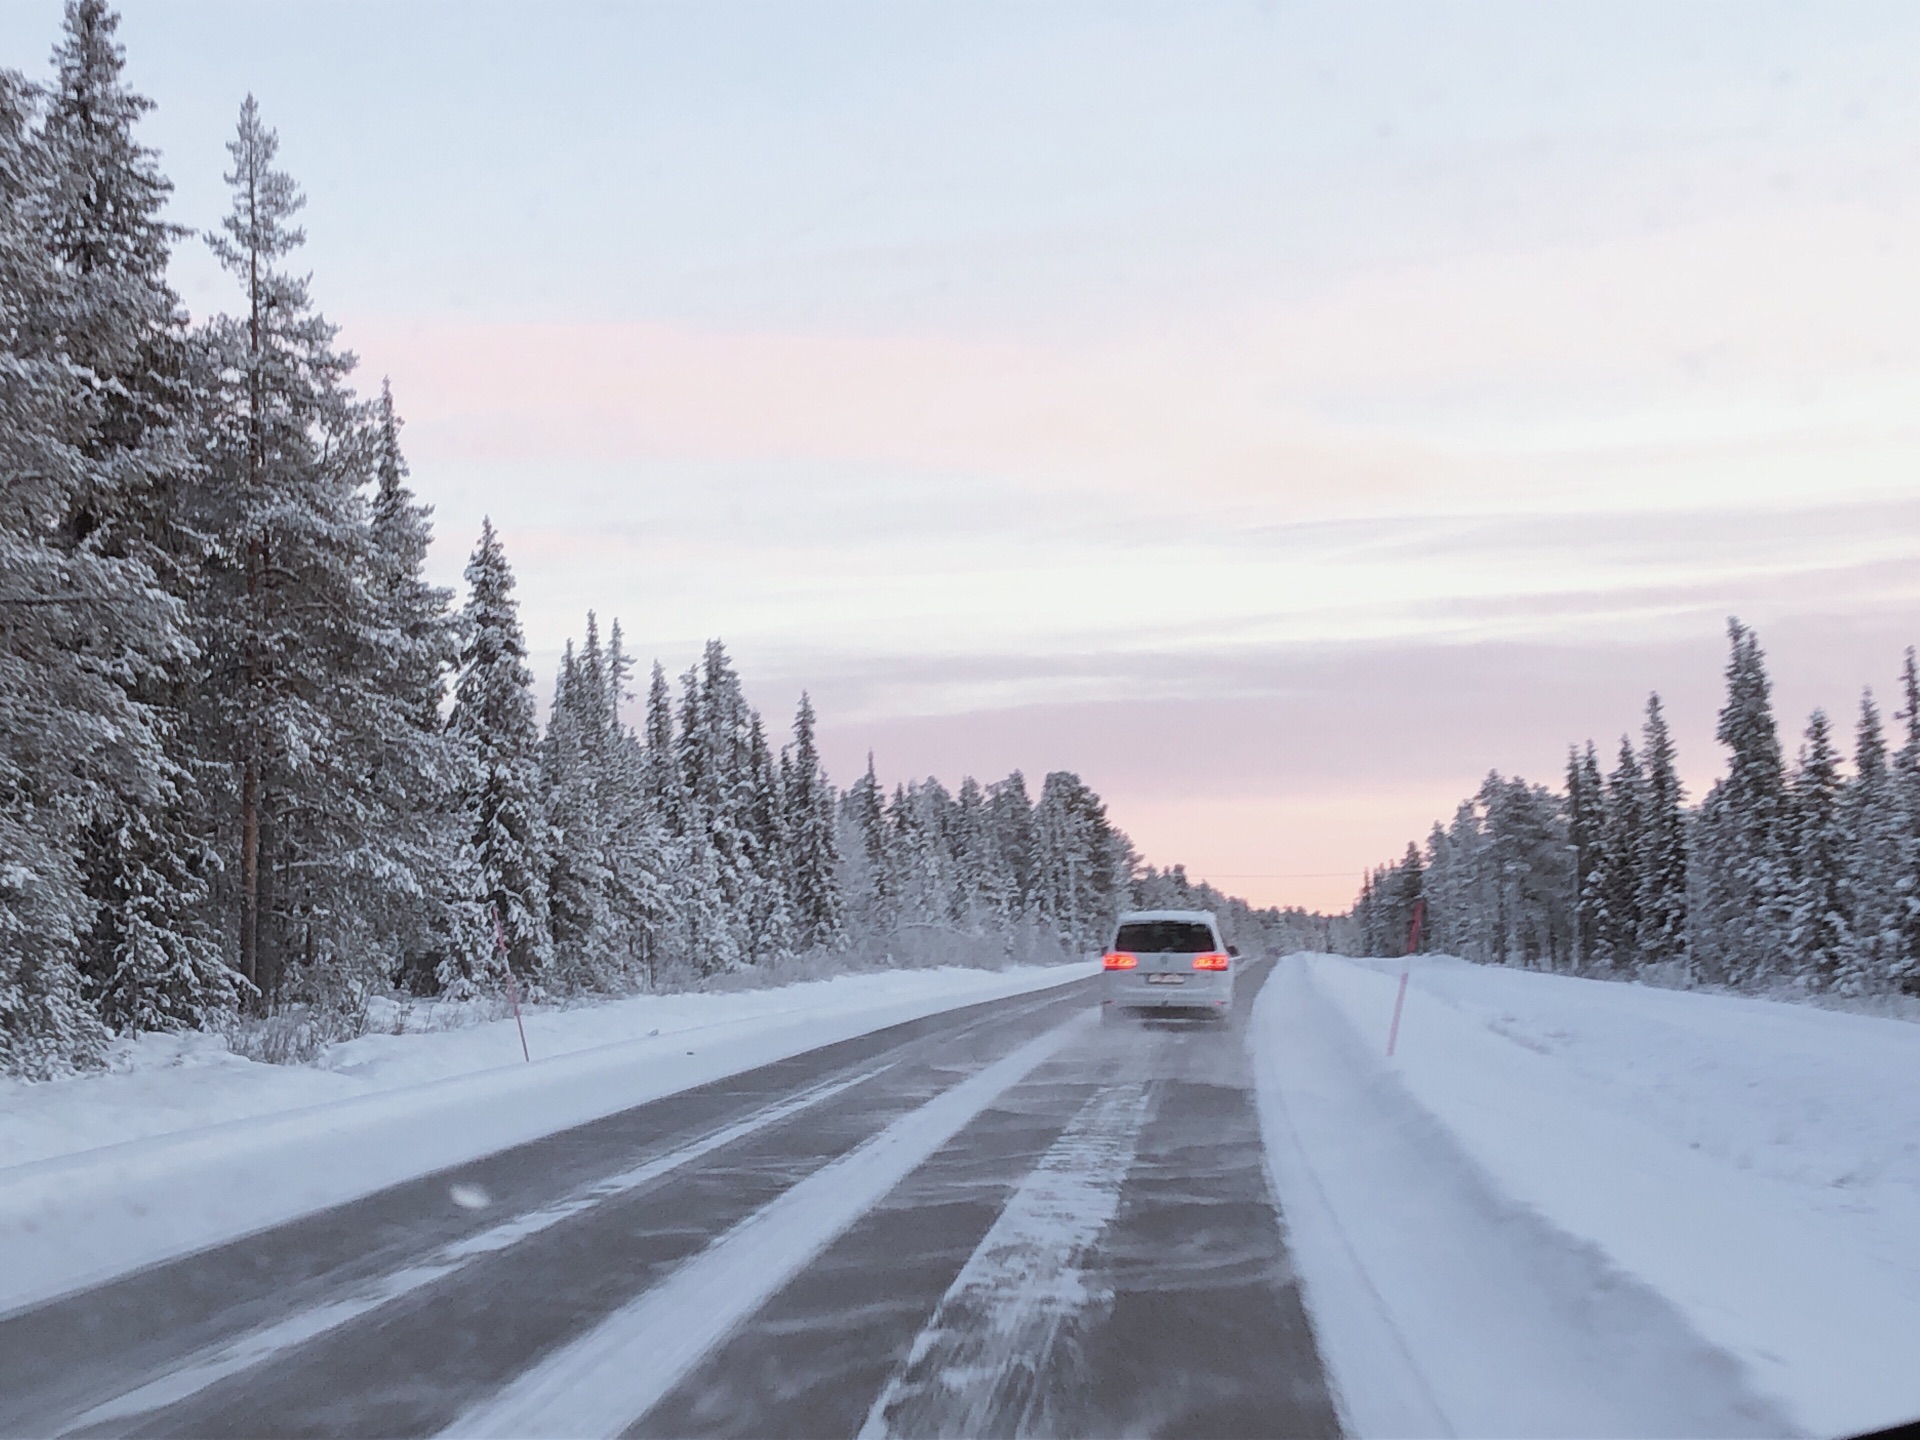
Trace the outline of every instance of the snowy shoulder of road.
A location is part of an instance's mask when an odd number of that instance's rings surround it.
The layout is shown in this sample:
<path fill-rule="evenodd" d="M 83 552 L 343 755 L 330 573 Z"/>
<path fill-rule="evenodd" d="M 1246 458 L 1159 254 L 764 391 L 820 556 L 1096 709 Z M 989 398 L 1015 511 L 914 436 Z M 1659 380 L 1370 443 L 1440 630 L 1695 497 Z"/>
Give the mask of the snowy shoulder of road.
<path fill-rule="evenodd" d="M 329 1047 L 312 1065 L 266 1065 L 233 1054 L 213 1035 L 149 1036 L 119 1047 L 111 1072 L 36 1084 L 0 1080 L 0 1313 L 695 1086 L 834 1042 L 965 1005 L 1049 989 L 1097 973 L 1098 964 L 1074 964 L 989 970 L 956 968 L 870 972 L 768 989 L 644 996 L 575 1008 L 532 1007 L 524 1017 L 532 1064 L 524 1063 L 513 1019 L 426 1033 L 376 1034 Z"/>
<path fill-rule="evenodd" d="M 1850 1434 L 1920 1417 L 1920 1246 L 1920 1025 L 1773 1001 L 1599 982 L 1421 956 L 1414 961 L 1394 1058 L 1384 1054 L 1402 962 L 1291 956 L 1261 994 L 1252 1031 L 1270 1163 L 1324 1350 L 1355 1434 Z"/>

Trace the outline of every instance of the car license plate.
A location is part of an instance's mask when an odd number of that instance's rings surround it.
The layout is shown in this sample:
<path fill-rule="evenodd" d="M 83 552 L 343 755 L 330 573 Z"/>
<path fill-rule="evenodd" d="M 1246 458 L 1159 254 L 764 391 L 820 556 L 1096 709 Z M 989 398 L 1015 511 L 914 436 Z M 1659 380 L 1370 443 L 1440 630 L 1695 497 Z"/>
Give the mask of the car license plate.
<path fill-rule="evenodd" d="M 1148 984 L 1171 984 L 1175 985 L 1184 983 L 1185 976 L 1171 973 L 1151 973 L 1146 978 Z"/>

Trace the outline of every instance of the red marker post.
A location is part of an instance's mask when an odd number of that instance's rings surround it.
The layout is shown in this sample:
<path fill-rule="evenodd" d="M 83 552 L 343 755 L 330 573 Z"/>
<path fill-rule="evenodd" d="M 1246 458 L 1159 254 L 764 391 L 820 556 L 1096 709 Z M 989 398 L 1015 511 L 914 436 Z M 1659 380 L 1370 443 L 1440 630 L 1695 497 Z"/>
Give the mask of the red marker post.
<path fill-rule="evenodd" d="M 1390 1057 L 1394 1054 L 1397 1042 L 1397 1037 L 1410 975 L 1410 956 L 1417 951 L 1424 915 L 1424 899 L 1416 901 L 1412 915 L 1406 955 L 1395 1001 L 1386 1053 Z"/>
<path fill-rule="evenodd" d="M 504 966 L 509 995 L 525 1061 L 531 1063 L 517 992 L 517 983 L 511 967 L 503 926 L 497 906 L 491 907 L 496 937 L 496 945 Z"/>

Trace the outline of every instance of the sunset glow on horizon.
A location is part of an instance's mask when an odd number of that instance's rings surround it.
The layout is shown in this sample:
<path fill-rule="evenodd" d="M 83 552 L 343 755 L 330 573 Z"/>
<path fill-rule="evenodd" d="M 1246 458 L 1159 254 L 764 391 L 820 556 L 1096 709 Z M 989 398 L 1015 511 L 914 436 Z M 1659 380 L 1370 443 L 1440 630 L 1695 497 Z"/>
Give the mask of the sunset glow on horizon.
<path fill-rule="evenodd" d="M 1890 702 L 1902 650 L 1920 630 L 1920 12 L 1901 6 L 1552 5 L 706 6 L 181 5 L 129 0 L 121 33 L 186 225 L 204 231 L 222 209 L 223 142 L 243 94 L 254 92 L 302 186 L 316 299 L 361 358 L 363 391 L 391 376 L 416 489 L 436 507 L 435 576 L 455 584 L 485 514 L 505 537 L 542 688 L 589 607 L 676 674 L 720 635 L 776 734 L 810 690 L 835 781 L 854 780 L 870 749 L 883 780 L 1078 770 L 1143 853 L 1261 902 L 1345 908 L 1365 867 L 1397 855 L 1495 768 L 1558 784 L 1570 742 L 1611 749 L 1661 691 L 1695 798 L 1711 778 L 1726 616 L 1752 623 L 1768 651 L 1788 750 L 1816 703 L 1845 731 L 1864 683 Z M 59 24 L 58 0 L 0 10 L 13 55 L 39 54 Z M 183 243 L 176 281 L 195 315 L 234 303 L 210 262 Z"/>

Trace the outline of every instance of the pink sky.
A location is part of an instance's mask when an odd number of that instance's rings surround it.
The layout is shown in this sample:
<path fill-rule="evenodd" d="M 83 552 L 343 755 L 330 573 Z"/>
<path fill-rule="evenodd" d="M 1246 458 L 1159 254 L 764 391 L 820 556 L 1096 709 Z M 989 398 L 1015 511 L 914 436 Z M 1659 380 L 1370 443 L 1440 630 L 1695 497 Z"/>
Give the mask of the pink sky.
<path fill-rule="evenodd" d="M 310 200 L 303 265 L 371 384 L 392 377 L 417 489 L 438 508 L 434 573 L 455 584 L 483 514 L 504 532 L 545 693 L 561 646 L 592 607 L 675 672 L 721 635 L 777 729 L 810 688 L 842 783 L 873 753 L 886 779 L 1079 770 L 1151 861 L 1179 862 L 1255 899 L 1343 907 L 1360 873 L 1422 835 L 1492 768 L 1557 781 L 1567 742 L 1633 729 L 1649 688 L 1666 695 L 1695 793 L 1711 779 L 1724 617 L 1758 625 L 1792 735 L 1815 703 L 1847 718 L 1866 682 L 1890 694 L 1920 583 L 1920 9 L 1695 3 L 1257 4 L 1204 0 L 1127 6 L 463 4 L 457 26 L 440 6 L 129 0 L 122 32 L 184 226 L 204 232 L 224 209 L 222 148 L 242 94 L 255 92 Z M 31 72 L 57 32 L 60 0 L 27 0 L 0 13 L 0 43 Z M 234 304 L 227 280 L 188 242 L 174 275 L 195 315 Z"/>
<path fill-rule="evenodd" d="M 676 669 L 709 631 L 732 642 L 765 706 L 783 717 L 801 684 L 822 704 L 834 773 L 850 779 L 870 747 L 886 777 L 1080 770 L 1152 861 L 1187 865 L 1261 901 L 1343 906 L 1360 870 L 1420 836 L 1492 767 L 1557 781 L 1567 742 L 1594 736 L 1608 754 L 1653 687 L 1667 694 L 1696 794 L 1711 780 L 1722 623 L 1734 612 L 1763 628 L 1794 735 L 1815 702 L 1849 717 L 1862 683 L 1889 689 L 1914 611 L 1920 288 L 1908 272 L 1909 220 L 1848 205 L 1788 208 L 1600 243 L 1398 266 L 1290 298 L 1283 285 L 1126 329 L 1062 336 L 769 332 L 647 324 L 464 323 L 356 330 L 371 363 L 408 376 L 409 441 L 419 473 L 476 477 L 440 500 L 450 533 L 490 509 L 521 563 L 544 577 L 528 615 L 549 653 L 589 605 L 616 611 Z M 743 570 L 717 564 L 705 527 L 715 514 Z"/>

